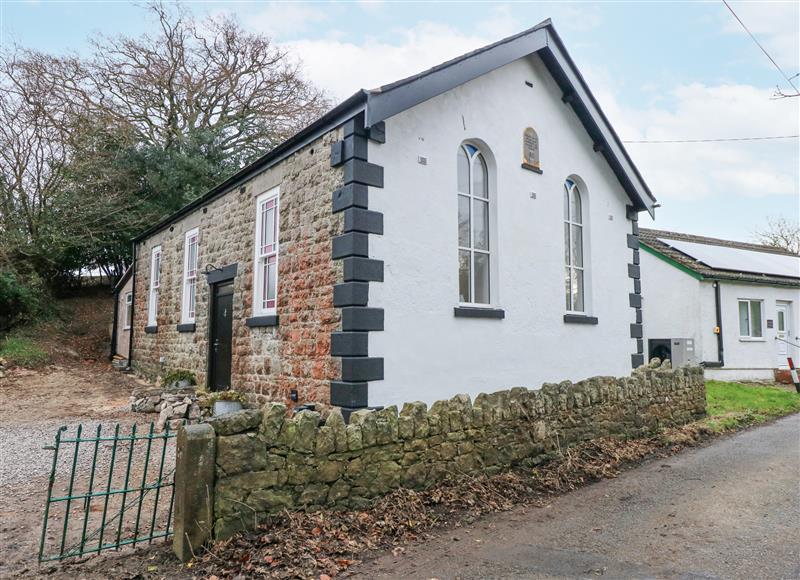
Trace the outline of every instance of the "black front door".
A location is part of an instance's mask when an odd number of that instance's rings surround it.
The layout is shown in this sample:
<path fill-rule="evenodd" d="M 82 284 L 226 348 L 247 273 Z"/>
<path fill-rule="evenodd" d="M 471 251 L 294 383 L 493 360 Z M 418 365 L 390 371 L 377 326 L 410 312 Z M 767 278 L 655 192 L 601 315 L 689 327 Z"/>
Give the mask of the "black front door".
<path fill-rule="evenodd" d="M 212 309 L 210 335 L 209 385 L 211 390 L 216 391 L 229 389 L 231 385 L 232 328 L 232 313 L 233 281 L 213 285 L 212 295 Z"/>

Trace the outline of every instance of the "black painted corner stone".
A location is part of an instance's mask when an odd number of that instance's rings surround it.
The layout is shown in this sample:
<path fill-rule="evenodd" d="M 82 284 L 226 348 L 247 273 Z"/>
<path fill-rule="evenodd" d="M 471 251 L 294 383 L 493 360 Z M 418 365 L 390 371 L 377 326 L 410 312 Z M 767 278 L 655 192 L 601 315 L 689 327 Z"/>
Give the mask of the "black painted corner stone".
<path fill-rule="evenodd" d="M 330 400 L 332 405 L 341 407 L 362 408 L 367 406 L 368 402 L 368 383 L 364 382 L 354 382 L 332 381 L 330 387 Z"/>
<path fill-rule="evenodd" d="M 257 316 L 246 319 L 246 326 L 251 327 L 269 327 L 278 326 L 279 319 L 277 315 L 267 315 L 265 316 Z"/>

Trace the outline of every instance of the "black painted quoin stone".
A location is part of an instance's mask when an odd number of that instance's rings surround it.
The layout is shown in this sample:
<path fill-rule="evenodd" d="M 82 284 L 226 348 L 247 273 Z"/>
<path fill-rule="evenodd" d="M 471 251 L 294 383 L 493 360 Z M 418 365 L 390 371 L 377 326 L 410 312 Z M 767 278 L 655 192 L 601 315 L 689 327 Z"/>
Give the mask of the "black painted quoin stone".
<path fill-rule="evenodd" d="M 341 309 L 341 331 L 331 334 L 331 355 L 342 359 L 342 375 L 340 380 L 330 381 L 330 403 L 341 408 L 346 420 L 353 411 L 368 406 L 369 381 L 382 380 L 384 375 L 384 362 L 382 358 L 369 357 L 369 332 L 384 330 L 384 309 L 369 307 L 369 283 L 384 281 L 383 261 L 369 258 L 369 235 L 383 235 L 383 214 L 368 209 L 369 187 L 383 187 L 384 176 L 383 167 L 368 161 L 369 141 L 385 143 L 385 124 L 381 122 L 368 129 L 364 128 L 364 117 L 362 112 L 344 123 L 343 139 L 332 144 L 330 158 L 332 167 L 343 166 L 344 184 L 332 193 L 332 213 L 343 212 L 344 232 L 332 240 L 332 259 L 343 261 L 343 282 L 334 286 L 334 306 Z"/>
<path fill-rule="evenodd" d="M 631 366 L 636 368 L 644 364 L 643 337 L 641 284 L 638 217 L 638 211 L 629 204 L 626 208 L 626 217 L 631 223 L 631 234 L 627 235 L 626 246 L 632 250 L 632 262 L 628 264 L 628 277 L 633 280 L 633 292 L 629 294 L 629 304 L 635 313 L 635 323 L 630 324 L 630 337 L 636 339 L 636 352 L 631 354 Z"/>

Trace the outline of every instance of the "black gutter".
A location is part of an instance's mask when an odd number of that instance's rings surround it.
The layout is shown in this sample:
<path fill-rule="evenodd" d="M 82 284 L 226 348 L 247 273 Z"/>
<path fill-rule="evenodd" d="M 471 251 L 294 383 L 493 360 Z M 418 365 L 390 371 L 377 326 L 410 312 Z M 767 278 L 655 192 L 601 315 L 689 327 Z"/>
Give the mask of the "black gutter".
<path fill-rule="evenodd" d="M 354 115 L 350 111 L 366 103 L 368 95 L 366 91 L 360 90 L 315 121 L 255 161 L 213 188 L 205 194 L 183 207 L 160 222 L 132 239 L 135 243 L 154 234 L 163 229 L 181 217 L 227 192 L 248 179 L 254 174 L 264 170 L 277 163 L 310 141 L 318 137 L 318 133 L 323 133 L 334 128 Z"/>
<path fill-rule="evenodd" d="M 720 283 L 718 280 L 713 282 L 715 301 L 716 323 L 717 334 L 716 332 L 718 351 L 718 361 L 703 361 L 702 366 L 709 368 L 720 368 L 724 366 L 724 349 L 722 327 L 721 302 Z"/>
<path fill-rule="evenodd" d="M 132 263 L 131 267 L 132 277 L 132 303 L 131 322 L 129 338 L 129 344 L 127 366 L 130 370 L 133 357 L 134 332 L 135 326 L 134 322 L 135 316 L 136 281 L 136 262 L 137 254 L 136 249 L 137 245 L 134 240 L 132 251 Z"/>

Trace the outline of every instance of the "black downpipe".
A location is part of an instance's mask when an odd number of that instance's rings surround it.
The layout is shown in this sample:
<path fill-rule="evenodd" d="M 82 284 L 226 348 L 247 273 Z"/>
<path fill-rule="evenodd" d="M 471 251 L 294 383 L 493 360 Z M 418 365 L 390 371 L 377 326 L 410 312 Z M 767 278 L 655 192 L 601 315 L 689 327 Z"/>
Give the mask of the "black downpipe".
<path fill-rule="evenodd" d="M 129 339 L 128 360 L 127 368 L 132 368 L 134 336 L 135 323 L 134 325 L 135 313 L 136 285 L 136 261 L 137 257 L 136 250 L 136 242 L 133 242 L 132 255 L 132 273 L 131 271 L 132 279 L 132 288 L 131 323 Z"/>
<path fill-rule="evenodd" d="M 722 324 L 721 301 L 720 281 L 713 281 L 715 303 L 716 325 L 719 331 L 716 333 L 718 352 L 718 361 L 703 362 L 703 366 L 711 368 L 719 368 L 724 366 L 724 355 L 723 332 Z"/>
<path fill-rule="evenodd" d="M 114 289 L 113 293 L 114 301 L 112 331 L 110 348 L 109 360 L 113 360 L 117 347 L 118 318 L 119 290 Z"/>

